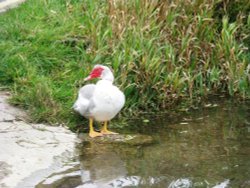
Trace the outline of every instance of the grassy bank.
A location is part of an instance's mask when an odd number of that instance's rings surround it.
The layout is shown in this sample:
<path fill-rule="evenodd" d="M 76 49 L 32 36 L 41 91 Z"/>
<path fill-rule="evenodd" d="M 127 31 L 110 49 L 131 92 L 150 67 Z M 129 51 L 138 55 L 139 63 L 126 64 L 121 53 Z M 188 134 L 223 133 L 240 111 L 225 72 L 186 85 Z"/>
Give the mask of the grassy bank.
<path fill-rule="evenodd" d="M 199 97 L 220 92 L 224 92 L 240 98 L 250 98 L 250 86 L 246 69 L 250 59 L 249 47 L 250 43 L 250 4 L 248 0 L 234 1 L 211 0 L 206 2 L 200 1 L 189 1 L 173 0 L 171 4 L 166 1 L 132 0 L 125 1 L 119 0 L 100 1 L 84 0 L 28 0 L 18 8 L 0 15 L 0 83 L 10 88 L 14 94 L 12 102 L 28 109 L 35 121 L 62 122 L 75 126 L 80 120 L 73 112 L 71 108 L 77 94 L 77 90 L 84 84 L 83 80 L 95 63 L 110 65 L 113 69 L 116 77 L 116 83 L 125 92 L 127 99 L 125 112 L 133 113 L 146 111 L 163 110 L 179 101 L 194 100 Z"/>

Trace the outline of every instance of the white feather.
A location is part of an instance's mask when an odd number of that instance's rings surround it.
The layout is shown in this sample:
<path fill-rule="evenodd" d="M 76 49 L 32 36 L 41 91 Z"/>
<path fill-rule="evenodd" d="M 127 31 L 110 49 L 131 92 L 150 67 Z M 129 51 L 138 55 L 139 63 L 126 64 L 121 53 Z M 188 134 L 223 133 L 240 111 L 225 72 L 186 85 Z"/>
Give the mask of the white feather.
<path fill-rule="evenodd" d="M 96 88 L 94 92 L 93 99 L 95 106 L 91 111 L 92 116 L 98 121 L 106 121 L 110 120 L 115 117 L 124 105 L 125 101 L 125 97 L 123 93 L 115 86 L 110 82 L 105 80 L 101 80 L 96 84 Z"/>
<path fill-rule="evenodd" d="M 113 80 L 114 78 L 112 73 L 108 67 L 99 65 L 97 66 L 101 66 L 104 70 L 101 76 L 102 80 L 98 81 L 96 85 L 92 84 L 89 84 L 81 88 L 78 95 L 78 98 L 75 103 L 73 107 L 75 111 L 79 112 L 81 115 L 87 118 L 91 117 L 95 119 L 97 121 L 108 121 L 115 117 L 120 110 L 121 110 L 125 103 L 125 97 L 123 93 L 117 87 L 113 85 Z"/>

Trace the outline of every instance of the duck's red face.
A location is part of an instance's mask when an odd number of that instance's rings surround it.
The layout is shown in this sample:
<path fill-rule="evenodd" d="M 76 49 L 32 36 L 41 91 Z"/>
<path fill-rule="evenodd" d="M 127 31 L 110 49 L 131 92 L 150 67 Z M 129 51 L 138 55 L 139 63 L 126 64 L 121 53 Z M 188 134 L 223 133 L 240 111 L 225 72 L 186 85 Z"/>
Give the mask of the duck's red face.
<path fill-rule="evenodd" d="M 97 67 L 95 67 L 89 75 L 89 76 L 84 79 L 85 81 L 90 80 L 95 78 L 99 78 L 101 76 L 104 69 L 105 68 L 103 68 L 99 66 Z"/>

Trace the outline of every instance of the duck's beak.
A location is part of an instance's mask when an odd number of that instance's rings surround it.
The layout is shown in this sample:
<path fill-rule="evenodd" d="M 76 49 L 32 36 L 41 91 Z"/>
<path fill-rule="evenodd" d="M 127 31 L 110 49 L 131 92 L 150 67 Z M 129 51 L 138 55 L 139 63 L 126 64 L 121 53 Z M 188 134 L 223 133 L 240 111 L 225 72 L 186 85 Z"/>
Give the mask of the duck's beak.
<path fill-rule="evenodd" d="M 87 81 L 93 79 L 90 74 L 89 76 L 84 79 L 84 81 Z"/>

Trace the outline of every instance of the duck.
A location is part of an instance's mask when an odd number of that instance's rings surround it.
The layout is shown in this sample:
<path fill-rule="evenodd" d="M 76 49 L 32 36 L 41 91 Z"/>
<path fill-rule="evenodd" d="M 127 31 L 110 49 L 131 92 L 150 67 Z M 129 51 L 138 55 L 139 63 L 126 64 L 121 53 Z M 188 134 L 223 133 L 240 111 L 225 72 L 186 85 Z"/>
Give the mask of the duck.
<path fill-rule="evenodd" d="M 108 130 L 108 122 L 116 116 L 120 111 L 123 107 L 125 103 L 125 96 L 123 92 L 119 88 L 113 84 L 114 80 L 114 76 L 110 68 L 104 65 L 96 64 L 93 68 L 89 75 L 83 81 L 88 81 L 97 78 L 100 80 L 95 83 L 97 84 L 89 84 L 85 85 L 79 89 L 78 96 L 72 108 L 81 115 L 89 120 L 89 137 L 93 138 L 106 135 L 115 134 L 119 134 Z M 95 131 L 93 127 L 93 122 L 95 121 L 104 123 L 100 132 Z"/>

